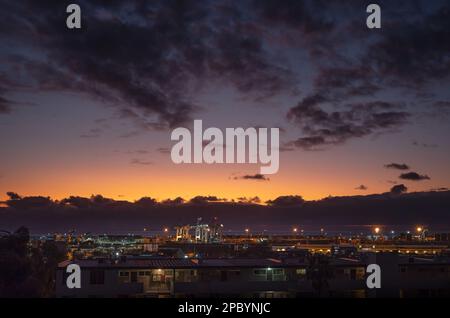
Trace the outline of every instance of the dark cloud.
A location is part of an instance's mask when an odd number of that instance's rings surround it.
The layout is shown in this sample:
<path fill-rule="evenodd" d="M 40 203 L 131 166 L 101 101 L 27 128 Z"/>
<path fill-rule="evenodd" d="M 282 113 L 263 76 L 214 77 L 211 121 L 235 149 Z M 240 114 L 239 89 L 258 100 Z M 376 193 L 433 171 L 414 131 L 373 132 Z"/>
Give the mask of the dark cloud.
<path fill-rule="evenodd" d="M 76 196 L 71 196 L 68 198 L 63 199 L 60 203 L 64 206 L 79 208 L 89 208 L 94 206 L 94 203 L 92 199 Z"/>
<path fill-rule="evenodd" d="M 94 129 L 90 129 L 87 133 L 80 135 L 80 138 L 96 138 L 100 137 L 102 130 L 98 128 L 92 128 Z"/>
<path fill-rule="evenodd" d="M 142 132 L 134 130 L 136 131 L 132 131 L 121 134 L 117 137 L 121 138 L 130 138 L 135 137 L 139 135 L 140 135 L 140 133 Z"/>
<path fill-rule="evenodd" d="M 216 202 L 224 202 L 228 200 L 221 198 L 220 198 L 216 196 L 196 196 L 189 201 L 189 203 L 194 204 L 206 204 Z"/>
<path fill-rule="evenodd" d="M 433 103 L 433 107 L 437 108 L 438 111 L 443 112 L 441 111 L 448 112 L 450 109 L 450 101 L 437 101 Z"/>
<path fill-rule="evenodd" d="M 326 144 L 326 141 L 324 137 L 320 136 L 314 136 L 310 137 L 302 137 L 288 143 L 290 145 L 307 150 L 311 150 L 316 149 L 316 146 L 320 146 Z"/>
<path fill-rule="evenodd" d="M 378 85 L 372 76 L 367 76 L 372 74 L 373 70 L 367 65 L 356 66 L 352 65 L 344 65 L 340 66 L 328 67 L 320 69 L 316 76 L 315 81 L 315 88 L 319 91 L 332 91 L 335 96 L 339 96 L 339 98 L 361 96 L 372 96 L 381 89 Z"/>
<path fill-rule="evenodd" d="M 254 180 L 265 181 L 269 181 L 270 179 L 264 175 L 260 174 L 253 174 L 255 175 L 250 175 L 236 176 L 235 175 L 234 180 L 240 180 L 238 179 L 245 180 Z"/>
<path fill-rule="evenodd" d="M 9 192 L 8 194 L 10 198 L 6 202 L 7 206 L 17 209 L 50 209 L 56 206 L 55 202 L 50 199 L 49 197 L 37 196 L 21 197 L 14 193 Z"/>
<path fill-rule="evenodd" d="M 395 163 L 392 163 L 384 165 L 385 168 L 401 170 L 409 170 L 410 168 L 407 164 L 401 163 L 403 164 Z"/>
<path fill-rule="evenodd" d="M 232 5 L 231 10 L 224 10 L 221 6 L 204 1 L 165 1 L 120 3 L 110 6 L 98 1 L 80 1 L 79 5 L 83 8 L 82 30 L 69 30 L 65 29 L 65 2 L 56 2 L 43 5 L 34 1 L 25 1 L 18 3 L 3 3 L 0 18 L 8 27 L 8 33 L 2 36 L 3 40 L 38 54 L 16 57 L 16 64 L 7 56 L 0 56 L 4 60 L 9 60 L 9 66 L 27 77 L 26 85 L 36 87 L 42 90 L 73 91 L 84 93 L 106 102 L 123 107 L 135 113 L 135 119 L 144 128 L 175 127 L 187 121 L 198 107 L 192 101 L 192 84 L 213 78 L 230 83 L 240 91 L 250 95 L 269 96 L 292 87 L 292 78 L 290 71 L 277 65 L 257 35 L 247 30 L 238 5 Z"/>
<path fill-rule="evenodd" d="M 317 92 L 325 91 L 332 92 L 333 96 L 340 98 L 360 96 L 371 96 L 382 89 L 399 88 L 412 89 L 408 92 L 413 94 L 420 90 L 426 90 L 426 86 L 433 81 L 448 80 L 450 72 L 450 64 L 448 57 L 450 46 L 447 40 L 449 33 L 450 6 L 444 2 L 436 3 L 436 7 L 428 11 L 424 9 L 427 5 L 425 1 L 401 2 L 396 3 L 389 1 L 379 3 L 383 9 L 383 25 L 389 27 L 384 27 L 381 32 L 376 32 L 369 33 L 362 31 L 361 23 L 355 19 L 360 18 L 356 10 L 363 9 L 366 4 L 360 7 L 350 2 L 344 3 L 339 3 L 342 10 L 347 10 L 347 14 L 341 12 L 338 16 L 348 18 L 347 32 L 351 31 L 352 37 L 346 37 L 339 26 L 335 27 L 334 33 L 329 31 L 326 43 L 329 45 L 314 51 L 320 51 L 323 56 L 332 61 L 331 65 L 322 60 L 315 82 L 315 88 Z M 359 39 L 358 53 L 351 49 L 342 54 L 343 47 L 348 47 Z M 334 10 L 336 15 L 339 10 L 327 1 L 324 11 Z M 321 40 L 315 39 L 313 45 L 319 44 Z M 345 21 L 340 21 L 340 25 L 345 26 Z"/>
<path fill-rule="evenodd" d="M 413 143 L 412 143 L 414 146 L 426 148 L 436 148 L 439 146 L 436 144 L 432 144 L 424 142 L 413 141 Z"/>
<path fill-rule="evenodd" d="M 430 180 L 430 177 L 426 175 L 421 175 L 415 172 L 407 172 L 409 173 L 404 173 L 399 176 L 400 179 L 415 181 Z"/>
<path fill-rule="evenodd" d="M 281 207 L 285 207 L 300 206 L 305 202 L 303 198 L 301 196 L 295 195 L 292 195 L 288 196 L 280 196 L 273 200 L 269 200 L 265 202 L 270 206 Z"/>
<path fill-rule="evenodd" d="M 136 158 L 132 158 L 134 159 L 131 159 L 130 163 L 134 165 L 142 165 L 146 166 L 149 165 L 153 165 L 153 162 L 149 161 Z"/>
<path fill-rule="evenodd" d="M 253 203 L 225 202 L 216 197 L 201 197 L 200 204 L 194 204 L 181 198 L 155 203 L 150 197 L 135 202 L 119 201 L 97 195 L 89 198 L 73 197 L 57 201 L 42 196 L 26 197 L 15 195 L 6 202 L 8 208 L 0 208 L 0 222 L 5 230 L 27 225 L 33 233 L 60 232 L 75 228 L 81 233 L 88 231 L 99 233 L 126 233 L 132 231 L 142 231 L 143 224 L 151 224 L 154 228 L 159 230 L 164 226 L 179 224 L 193 224 L 198 217 L 209 219 L 217 216 L 227 228 L 242 228 L 243 223 L 255 228 L 278 229 L 290 229 L 293 224 L 301 224 L 315 228 L 337 225 L 342 229 L 351 218 L 353 225 L 376 224 L 389 224 L 401 226 L 405 224 L 426 224 L 436 227 L 449 222 L 450 191 L 439 191 L 412 193 L 404 193 L 406 187 L 402 186 L 390 193 L 364 196 L 332 197 L 315 201 L 303 201 L 299 196 L 282 196 L 265 205 Z"/>
<path fill-rule="evenodd" d="M 313 36 L 308 36 L 308 43 L 311 48 L 311 57 L 317 67 L 313 83 L 313 91 L 288 112 L 288 116 L 298 124 L 302 131 L 302 136 L 291 142 L 292 145 L 309 150 L 318 149 L 322 146 L 339 144 L 351 139 L 396 130 L 404 124 L 410 115 L 408 111 L 399 111 L 400 107 L 391 107 L 392 103 L 385 108 L 378 101 L 378 110 L 368 107 L 356 108 L 348 107 L 349 100 L 359 97 L 373 98 L 382 90 L 401 90 L 402 96 L 416 96 L 418 91 L 425 92 L 439 81 L 448 81 L 450 73 L 450 61 L 447 54 L 450 50 L 449 35 L 450 7 L 440 2 L 432 13 L 423 11 L 424 2 L 406 3 L 398 4 L 391 2 L 383 3 L 383 25 L 390 25 L 381 32 L 373 33 L 361 33 L 361 23 L 353 20 L 358 15 L 355 11 L 360 7 L 354 4 L 338 2 L 343 11 L 336 8 L 335 1 L 319 2 L 323 9 L 316 16 L 324 16 L 334 10 L 335 19 L 347 18 L 349 22 L 341 21 L 327 32 L 318 32 L 325 41 Z M 351 49 L 359 33 L 361 38 L 357 50 Z M 342 31 L 347 25 L 347 32 L 351 29 L 352 37 L 346 37 Z M 447 103 L 441 102 L 436 105 L 447 110 Z M 406 15 L 412 19 L 405 19 Z"/>
<path fill-rule="evenodd" d="M 344 105 L 345 110 L 326 110 L 325 106 L 332 101 L 324 95 L 316 94 L 305 98 L 288 112 L 288 118 L 294 121 L 301 129 L 305 136 L 291 142 L 292 145 L 308 150 L 314 149 L 317 146 L 341 144 L 352 138 L 359 138 L 391 129 L 396 128 L 404 124 L 409 116 L 409 113 L 398 110 L 404 107 L 402 104 L 391 103 L 380 101 L 361 103 L 348 104 Z"/>
<path fill-rule="evenodd" d="M 368 189 L 368 187 L 364 185 L 361 185 L 357 187 L 356 186 L 355 190 L 360 190 L 364 191 Z"/>
<path fill-rule="evenodd" d="M 171 149 L 166 147 L 161 147 L 157 149 L 157 151 L 163 154 L 169 154 L 171 153 Z"/>
<path fill-rule="evenodd" d="M 127 154 L 134 154 L 143 155 L 151 153 L 147 150 L 143 149 L 136 149 L 138 150 L 128 151 L 127 150 Z"/>
<path fill-rule="evenodd" d="M 174 199 L 167 199 L 162 201 L 161 204 L 171 206 L 177 206 L 182 204 L 186 202 L 185 201 L 183 198 L 179 197 L 178 197 Z"/>
<path fill-rule="evenodd" d="M 238 203 L 256 204 L 260 204 L 262 202 L 260 198 L 257 196 L 253 197 L 241 197 L 237 198 Z"/>
<path fill-rule="evenodd" d="M 6 193 L 10 200 L 20 200 L 21 198 L 22 197 L 18 194 L 14 192 L 8 192 Z"/>
<path fill-rule="evenodd" d="M 295 147 L 292 146 L 292 144 L 285 144 L 279 147 L 279 149 L 280 152 L 290 152 L 295 150 Z"/>
<path fill-rule="evenodd" d="M 422 85 L 432 80 L 438 80 L 449 77 L 450 71 L 450 61 L 448 58 L 448 52 L 450 52 L 450 43 L 448 39 L 450 35 L 450 7 L 448 3 L 440 5 L 436 11 L 430 14 L 422 13 L 414 19 L 409 20 L 401 19 L 391 21 L 391 25 L 388 30 L 383 30 L 380 40 L 369 46 L 368 51 L 367 62 L 375 68 L 377 72 L 387 80 L 391 80 L 400 86 L 401 83 L 409 83 L 415 86 Z"/>
<path fill-rule="evenodd" d="M 9 100 L 5 99 L 0 96 L 0 115 L 3 114 L 9 114 L 11 111 L 11 107 L 9 106 L 11 102 Z"/>
<path fill-rule="evenodd" d="M 256 0 L 243 2 L 215 1 L 139 1 L 107 3 L 79 0 L 83 13 L 83 29 L 70 31 L 65 28 L 65 2 L 3 1 L 0 16 L 0 28 L 5 49 L 1 53 L 0 93 L 33 88 L 43 91 L 68 91 L 81 93 L 116 107 L 123 112 L 122 117 L 132 121 L 135 127 L 121 138 L 135 137 L 142 130 L 159 130 L 183 124 L 204 106 L 195 103 L 198 86 L 209 82 L 233 86 L 243 95 L 259 100 L 299 90 L 299 75 L 279 51 L 304 57 L 303 51 L 310 53 L 302 63 L 311 66 L 312 88 L 289 112 L 289 117 L 301 128 L 301 134 L 279 150 L 290 151 L 296 147 L 311 150 L 344 143 L 351 139 L 365 137 L 398 129 L 408 121 L 411 111 L 405 111 L 400 103 L 383 103 L 377 94 L 388 89 L 402 89 L 401 96 L 415 96 L 439 81 L 447 85 L 450 71 L 449 53 L 449 4 L 444 2 L 429 5 L 424 1 L 401 2 L 383 1 L 383 31 L 367 32 L 364 25 L 366 3 L 339 1 Z M 9 112 L 12 102 L 0 96 L 0 113 Z M 438 108 L 447 108 L 448 102 L 441 99 L 433 104 Z M 371 98 L 363 103 L 354 102 L 357 97 Z"/>
<path fill-rule="evenodd" d="M 136 205 L 143 207 L 152 207 L 156 205 L 157 204 L 157 200 L 153 198 L 147 197 L 143 197 L 136 201 L 135 202 Z"/>
<path fill-rule="evenodd" d="M 449 191 L 449 188 L 445 187 L 440 187 L 438 188 L 433 188 L 429 190 L 431 191 Z"/>
<path fill-rule="evenodd" d="M 398 184 L 400 185 L 395 185 L 390 189 L 390 193 L 393 194 L 398 195 L 404 193 L 406 193 L 408 189 L 404 184 Z"/>
<path fill-rule="evenodd" d="M 316 2 L 305 1 L 287 0 L 277 1 L 279 0 L 253 0 L 257 12 L 262 18 L 264 23 L 275 25 L 289 26 L 287 27 L 298 30 L 307 35 L 313 33 L 329 32 L 334 26 L 330 16 L 321 15 L 319 10 L 324 8 L 320 4 L 316 6 Z"/>

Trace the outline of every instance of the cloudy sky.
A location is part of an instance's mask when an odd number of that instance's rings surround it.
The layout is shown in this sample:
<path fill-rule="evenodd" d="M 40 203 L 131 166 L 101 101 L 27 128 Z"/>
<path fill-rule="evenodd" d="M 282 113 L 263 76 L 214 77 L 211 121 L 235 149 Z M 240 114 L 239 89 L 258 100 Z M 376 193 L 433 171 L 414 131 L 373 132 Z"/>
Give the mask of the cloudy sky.
<path fill-rule="evenodd" d="M 0 1 L 0 199 L 5 199 L 7 190 L 26 195 L 44 195 L 59 199 L 72 195 L 86 196 L 101 194 L 114 199 L 135 200 L 146 195 L 159 199 L 214 195 L 221 198 L 260 197 L 263 201 L 283 195 L 299 195 L 308 200 L 326 197 L 387 192 L 403 183 L 410 192 L 450 187 L 450 6 L 448 1 L 378 1 L 382 9 L 382 30 L 368 30 L 365 23 L 367 1 L 265 1 L 107 1 L 79 1 Z M 170 158 L 170 131 L 177 126 L 191 127 L 193 119 L 202 119 L 204 127 L 279 127 L 281 131 L 280 171 L 275 175 L 259 176 L 259 165 L 174 165 Z M 70 30 L 65 27 L 66 5 L 77 2 L 82 10 L 82 30 Z"/>

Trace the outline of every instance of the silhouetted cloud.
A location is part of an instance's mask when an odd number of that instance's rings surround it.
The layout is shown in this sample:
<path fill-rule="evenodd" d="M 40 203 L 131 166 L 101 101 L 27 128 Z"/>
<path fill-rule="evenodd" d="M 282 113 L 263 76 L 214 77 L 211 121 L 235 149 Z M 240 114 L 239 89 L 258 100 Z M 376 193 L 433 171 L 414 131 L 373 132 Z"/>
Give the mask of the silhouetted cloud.
<path fill-rule="evenodd" d="M 405 193 L 406 186 L 393 187 L 392 192 L 362 196 L 332 197 L 314 201 L 304 201 L 298 196 L 281 196 L 268 202 L 268 206 L 255 203 L 228 202 L 214 196 L 200 196 L 193 203 L 180 198 L 156 203 L 150 198 L 134 202 L 120 201 L 96 195 L 89 198 L 71 197 L 58 201 L 42 196 L 28 197 L 15 194 L 6 201 L 7 208 L 0 207 L 0 221 L 3 229 L 12 229 L 26 224 L 35 233 L 44 233 L 56 231 L 64 231 L 75 228 L 80 232 L 91 231 L 95 232 L 126 233 L 130 231 L 142 231 L 143 224 L 150 224 L 155 228 L 161 229 L 162 226 L 181 224 L 193 224 L 198 217 L 209 219 L 217 216 L 227 228 L 238 228 L 245 224 L 254 228 L 281 229 L 289 228 L 294 224 L 302 224 L 315 227 L 336 225 L 345 226 L 350 219 L 353 225 L 375 224 L 379 223 L 397 225 L 426 223 L 432 226 L 447 224 L 450 220 L 448 212 L 450 208 L 450 191 L 439 191 L 412 193 Z"/>
<path fill-rule="evenodd" d="M 450 6 L 442 3 L 431 13 L 416 9 L 422 5 L 406 4 L 404 9 L 391 2 L 382 5 L 386 17 L 383 23 L 388 23 L 391 27 L 373 37 L 361 33 L 360 24 L 349 19 L 346 31 L 351 30 L 353 42 L 360 35 L 365 37 L 367 45 L 359 44 L 357 58 L 353 55 L 354 50 L 349 49 L 347 54 L 342 52 L 342 46 L 352 41 L 342 36 L 345 32 L 338 34 L 347 23 L 340 20 L 340 24 L 334 22 L 334 29 L 327 32 L 321 32 L 322 40 L 315 36 L 309 36 L 308 40 L 313 58 L 317 60 L 318 69 L 313 84 L 313 91 L 288 111 L 288 118 L 296 122 L 302 131 L 302 135 L 289 143 L 305 150 L 315 150 L 323 146 L 341 144 L 352 138 L 358 138 L 396 130 L 406 123 L 411 112 L 403 110 L 403 104 L 375 100 L 376 94 L 382 89 L 402 89 L 402 94 L 414 95 L 419 90 L 426 90 L 430 83 L 442 80 L 448 81 L 450 72 L 450 63 L 447 57 L 450 46 L 447 40 L 450 16 Z M 373 99 L 360 108 L 348 106 L 350 99 L 359 96 Z M 328 10 L 336 9 L 336 2 L 330 1 L 317 16 L 324 16 Z M 355 7 L 346 3 L 340 3 L 340 8 L 352 13 Z M 415 18 L 404 20 L 405 11 Z M 331 19 L 339 20 L 343 15 L 335 15 Z M 332 66 L 323 60 L 333 60 Z M 442 107 L 447 103 L 440 103 Z"/>
<path fill-rule="evenodd" d="M 439 108 L 450 108 L 450 101 L 437 101 L 433 103 L 433 106 Z"/>
<path fill-rule="evenodd" d="M 432 144 L 424 142 L 413 141 L 412 145 L 413 144 L 415 146 L 427 148 L 436 148 L 439 146 L 436 144 Z"/>
<path fill-rule="evenodd" d="M 391 188 L 390 193 L 398 195 L 399 194 L 406 193 L 408 189 L 407 188 L 404 184 L 398 184 L 400 185 L 395 185 Z"/>
<path fill-rule="evenodd" d="M 22 197 L 18 194 L 14 192 L 8 192 L 6 193 L 10 200 L 20 200 L 21 198 Z"/>
<path fill-rule="evenodd" d="M 165 147 L 161 147 L 157 149 L 157 151 L 163 154 L 170 154 L 171 150 L 170 148 Z"/>
<path fill-rule="evenodd" d="M 270 206 L 283 207 L 301 206 L 304 202 L 304 200 L 301 196 L 295 195 L 290 195 L 288 196 L 280 196 L 273 200 L 269 200 L 265 202 Z"/>
<path fill-rule="evenodd" d="M 415 172 L 407 172 L 409 173 L 404 173 L 399 176 L 400 179 L 415 181 L 428 180 L 430 180 L 430 177 L 426 175 L 421 175 Z"/>
<path fill-rule="evenodd" d="M 404 170 L 409 170 L 410 168 L 407 164 L 401 163 L 403 164 L 395 163 L 389 163 L 391 164 L 387 164 L 383 167 L 391 169 Z"/>
<path fill-rule="evenodd" d="M 182 204 L 185 203 L 185 199 L 181 198 L 182 197 L 178 197 L 174 199 L 167 199 L 162 201 L 161 204 L 164 205 L 173 206 L 177 206 Z"/>
<path fill-rule="evenodd" d="M 205 204 L 215 202 L 223 202 L 227 201 L 226 199 L 217 197 L 218 196 L 196 196 L 189 201 L 189 203 L 194 204 Z"/>
<path fill-rule="evenodd" d="M 41 90 L 56 91 L 66 90 L 88 94 L 94 98 L 133 111 L 142 128 L 175 127 L 187 121 L 198 107 L 191 100 L 189 83 L 210 78 L 218 78 L 231 84 L 241 92 L 262 97 L 269 96 L 292 87 L 292 77 L 290 71 L 277 65 L 257 34 L 246 32 L 244 19 L 239 12 L 241 6 L 234 4 L 228 4 L 231 10 L 224 10 L 222 6 L 203 1 L 166 1 L 118 3 L 106 6 L 103 2 L 79 0 L 78 4 L 83 8 L 83 29 L 69 32 L 64 28 L 66 15 L 65 10 L 66 3 L 60 2 L 44 5 L 31 1 L 16 3 L 2 3 L 3 8 L 0 20 L 8 26 L 9 33 L 2 36 L 11 43 L 37 53 L 24 55 L 18 49 L 13 59 L 9 56 L 2 56 L 2 62 L 26 75 L 29 79 L 25 86 L 37 85 Z M 34 15 L 23 21 L 23 16 L 30 16 L 31 11 Z"/>
<path fill-rule="evenodd" d="M 153 162 L 140 159 L 134 158 L 132 159 L 131 159 L 130 163 L 134 165 L 142 165 L 146 166 L 147 165 L 153 165 Z"/>
<path fill-rule="evenodd" d="M 11 109 L 9 105 L 10 103 L 11 102 L 5 99 L 0 96 L 0 115 L 3 114 L 9 114 L 11 111 Z"/>
<path fill-rule="evenodd" d="M 333 15 L 326 14 L 323 4 L 316 1 L 304 1 L 286 0 L 282 1 L 270 0 L 252 0 L 253 9 L 260 18 L 258 22 L 262 25 L 270 25 L 275 28 L 278 27 L 289 31 L 294 30 L 299 36 L 300 34 L 307 39 L 313 39 L 324 32 L 328 33 L 333 30 L 334 24 Z"/>
<path fill-rule="evenodd" d="M 352 138 L 358 138 L 385 131 L 386 130 L 399 127 L 405 123 L 410 114 L 406 112 L 397 110 L 403 108 L 402 104 L 391 103 L 380 101 L 366 103 L 352 104 L 344 104 L 344 110 L 338 111 L 339 110 L 328 111 L 322 106 L 332 101 L 325 96 L 320 94 L 306 97 L 288 112 L 288 118 L 294 121 L 301 129 L 305 136 L 291 142 L 290 144 L 307 150 L 311 150 L 318 146 L 339 144 L 343 143 Z"/>
<path fill-rule="evenodd" d="M 237 201 L 240 203 L 256 204 L 260 204 L 261 203 L 261 199 L 257 196 L 253 197 L 241 197 L 237 198 Z"/>
<path fill-rule="evenodd" d="M 24 210 L 33 209 L 50 209 L 56 206 L 55 202 L 50 199 L 49 197 L 37 196 L 21 197 L 14 193 L 9 193 L 10 199 L 5 202 L 10 207 L 17 209 L 26 209 Z"/>
<path fill-rule="evenodd" d="M 126 153 L 130 154 L 145 155 L 151 153 L 147 150 L 143 149 L 136 149 L 138 150 L 128 151 Z"/>
<path fill-rule="evenodd" d="M 80 135 L 81 138 L 96 138 L 100 137 L 100 132 L 101 134 L 102 130 L 98 128 L 92 128 L 94 129 L 90 129 L 89 132 L 84 134 Z"/>
<path fill-rule="evenodd" d="M 274 96 L 290 94 L 299 90 L 300 77 L 277 51 L 298 53 L 306 58 L 300 62 L 314 66 L 311 91 L 305 93 L 304 98 L 290 110 L 289 116 L 299 124 L 303 134 L 290 144 L 305 149 L 343 143 L 352 138 L 359 138 L 398 128 L 405 123 L 410 114 L 398 108 L 371 110 L 364 106 L 352 115 L 351 98 L 362 96 L 370 99 L 366 103 L 382 103 L 376 94 L 386 88 L 401 88 L 410 96 L 434 81 L 447 82 L 450 71 L 448 34 L 449 24 L 449 5 L 445 2 L 429 5 L 425 1 L 403 2 L 383 2 L 383 24 L 390 26 L 379 32 L 367 32 L 361 25 L 364 6 L 347 1 L 252 0 L 243 2 L 217 1 L 140 1 L 105 3 L 98 1 L 79 0 L 78 4 L 83 8 L 83 28 L 68 32 L 64 26 L 66 17 L 65 2 L 49 2 L 44 5 L 36 1 L 25 0 L 18 2 L 3 2 L 0 17 L 3 43 L 16 50 L 3 50 L 0 55 L 3 68 L 0 77 L 0 114 L 9 111 L 12 101 L 6 100 L 5 93 L 26 90 L 79 92 L 128 112 L 136 128 L 122 137 L 136 136 L 139 130 L 157 130 L 178 126 L 192 119 L 193 114 L 205 106 L 194 103 L 197 84 L 213 82 L 230 85 L 243 95 L 260 100 Z M 446 101 L 439 97 L 436 105 L 445 106 Z"/>
<path fill-rule="evenodd" d="M 368 53 L 368 60 L 383 78 L 392 82 L 401 81 L 405 84 L 409 83 L 414 86 L 422 85 L 433 80 L 437 80 L 445 78 L 449 75 L 450 69 L 450 62 L 448 58 L 448 53 L 450 49 L 450 44 L 448 40 L 448 31 L 450 28 L 450 5 L 447 3 L 438 7 L 436 11 L 430 14 L 416 13 L 417 19 L 407 20 L 401 19 L 394 21 L 390 28 L 384 32 L 379 41 L 369 46 Z"/>
<path fill-rule="evenodd" d="M 333 90 L 341 98 L 345 97 L 364 96 L 371 96 L 381 88 L 374 83 L 374 78 L 366 74 L 371 74 L 371 70 L 369 66 L 365 65 L 356 66 L 352 65 L 341 65 L 343 66 L 322 68 L 319 72 L 314 82 L 315 86 L 318 91 L 328 91 Z"/>
<path fill-rule="evenodd" d="M 449 188 L 445 187 L 440 187 L 438 188 L 433 188 L 429 190 L 431 191 L 449 191 Z"/>
<path fill-rule="evenodd" d="M 368 187 L 364 185 L 361 185 L 357 187 L 356 186 L 355 190 L 360 190 L 364 191 L 368 189 Z"/>
<path fill-rule="evenodd" d="M 296 150 L 292 145 L 293 144 L 287 144 L 280 146 L 279 149 L 280 152 L 290 152 Z"/>
<path fill-rule="evenodd" d="M 140 206 L 143 207 L 152 207 L 156 205 L 158 203 L 156 199 L 148 197 L 143 197 L 136 201 L 135 200 L 135 204 Z"/>
<path fill-rule="evenodd" d="M 251 175 L 235 176 L 234 179 L 236 180 L 240 180 L 238 179 L 245 180 L 254 180 L 265 181 L 269 181 L 270 179 L 264 175 L 260 174 L 253 174 L 255 175 Z"/>

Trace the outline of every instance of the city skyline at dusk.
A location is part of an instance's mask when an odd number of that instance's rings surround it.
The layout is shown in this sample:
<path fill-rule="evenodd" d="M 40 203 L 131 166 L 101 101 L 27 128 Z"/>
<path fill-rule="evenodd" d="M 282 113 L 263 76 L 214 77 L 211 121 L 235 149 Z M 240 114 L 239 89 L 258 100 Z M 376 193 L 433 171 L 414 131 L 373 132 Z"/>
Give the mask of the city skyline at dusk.
<path fill-rule="evenodd" d="M 82 30 L 65 29 L 65 4 L 45 6 L 23 0 L 21 3 L 2 2 L 0 58 L 0 147 L 2 154 L 0 173 L 0 201 L 6 200 L 9 190 L 24 196 L 48 196 L 58 200 L 72 196 L 88 197 L 98 194 L 117 200 L 135 201 L 145 196 L 161 200 L 180 197 L 188 200 L 196 196 L 215 196 L 229 200 L 259 197 L 262 203 L 287 195 L 298 195 L 307 200 L 317 200 L 331 196 L 356 196 L 389 192 L 394 185 L 404 184 L 410 193 L 449 188 L 450 133 L 449 56 L 449 6 L 445 1 L 383 2 L 383 27 L 379 30 L 367 30 L 365 4 L 306 2 L 245 1 L 241 3 L 222 1 L 171 1 L 124 4 L 118 1 L 108 8 L 95 1 L 82 2 Z M 259 176 L 259 164 L 175 165 L 170 158 L 170 132 L 177 127 L 191 127 L 194 119 L 202 119 L 206 127 L 280 127 L 280 169 L 276 175 Z M 26 21 L 20 17 L 33 12 Z"/>
<path fill-rule="evenodd" d="M 0 296 L 18 312 L 31 298 L 30 308 L 44 314 L 96 315 L 82 303 L 85 298 L 104 315 L 106 307 L 121 315 L 155 315 L 194 314 L 202 316 L 242 313 L 264 316 L 310 311 L 363 315 L 367 311 L 384 317 L 388 311 L 381 304 L 387 300 L 392 309 L 392 299 L 414 299 L 400 306 L 422 316 L 435 315 L 432 307 L 415 299 L 450 298 L 450 0 L 129 0 L 19 0 L 0 0 Z M 111 305 L 95 297 L 114 299 Z M 36 298 L 45 299 L 42 311 Z"/>

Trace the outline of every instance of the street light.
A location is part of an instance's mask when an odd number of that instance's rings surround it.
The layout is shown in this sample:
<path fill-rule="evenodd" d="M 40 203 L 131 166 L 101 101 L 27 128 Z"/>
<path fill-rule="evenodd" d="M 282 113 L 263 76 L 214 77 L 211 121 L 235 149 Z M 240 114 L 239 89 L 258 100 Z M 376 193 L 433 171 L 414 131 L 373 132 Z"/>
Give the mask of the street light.
<path fill-rule="evenodd" d="M 424 230 L 423 229 L 421 226 L 418 226 L 416 229 L 417 232 L 420 233 Z"/>
<path fill-rule="evenodd" d="M 375 227 L 374 230 L 375 234 L 379 234 L 380 230 L 380 228 L 379 227 Z"/>

